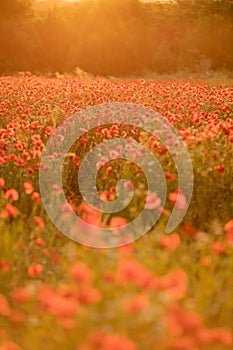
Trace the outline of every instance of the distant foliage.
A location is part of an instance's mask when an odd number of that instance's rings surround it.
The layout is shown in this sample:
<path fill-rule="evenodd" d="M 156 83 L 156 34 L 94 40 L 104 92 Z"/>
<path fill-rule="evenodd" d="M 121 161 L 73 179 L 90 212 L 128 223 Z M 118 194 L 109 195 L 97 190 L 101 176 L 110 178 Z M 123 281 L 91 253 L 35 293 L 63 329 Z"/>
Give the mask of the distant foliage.
<path fill-rule="evenodd" d="M 207 68 L 211 70 L 233 70 L 233 0 L 178 0 L 167 2 L 144 3 L 137 0 L 88 0 L 66 5 L 53 6 L 40 11 L 33 5 L 33 1 L 27 0 L 0 0 L 0 74 L 5 74 L 23 70 L 29 70 L 35 72 L 73 72 L 76 67 L 93 74 L 121 76 L 132 75 L 141 75 L 147 72 L 172 73 L 183 70 L 190 72 L 200 71 Z"/>

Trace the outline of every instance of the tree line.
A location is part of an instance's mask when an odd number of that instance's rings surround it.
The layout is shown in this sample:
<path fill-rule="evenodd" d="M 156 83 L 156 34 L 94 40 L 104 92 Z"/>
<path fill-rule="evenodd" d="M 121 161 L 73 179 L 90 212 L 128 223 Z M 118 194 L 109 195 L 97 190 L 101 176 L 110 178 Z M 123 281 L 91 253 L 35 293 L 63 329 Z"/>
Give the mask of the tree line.
<path fill-rule="evenodd" d="M 179 71 L 193 72 L 207 68 L 213 70 L 233 70 L 233 0 L 176 0 L 168 2 L 142 2 L 138 0 L 85 0 L 78 2 L 46 8 L 42 11 L 37 9 L 33 0 L 0 0 L 0 74 L 10 74 L 15 72 L 28 70 L 35 73 L 58 72 L 73 72 L 77 66 L 85 71 L 96 75 L 113 76 L 141 75 L 147 72 L 166 73 L 173 73 Z"/>

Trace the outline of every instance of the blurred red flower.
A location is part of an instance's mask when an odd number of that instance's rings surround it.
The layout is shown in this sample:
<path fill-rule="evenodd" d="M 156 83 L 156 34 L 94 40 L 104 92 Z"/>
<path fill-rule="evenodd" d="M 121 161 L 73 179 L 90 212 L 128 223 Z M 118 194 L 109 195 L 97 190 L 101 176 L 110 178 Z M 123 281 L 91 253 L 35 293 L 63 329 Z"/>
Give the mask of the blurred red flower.
<path fill-rule="evenodd" d="M 19 198 L 18 192 L 14 189 L 11 189 L 7 190 L 4 196 L 5 199 L 10 199 L 14 201 L 17 201 Z"/>
<path fill-rule="evenodd" d="M 37 263 L 37 264 L 30 265 L 28 268 L 28 275 L 33 278 L 34 278 L 41 274 L 42 270 L 43 270 L 43 266 L 41 264 Z"/>
<path fill-rule="evenodd" d="M 180 237 L 178 233 L 172 233 L 174 234 L 167 235 L 163 237 L 160 239 L 159 244 L 161 247 L 170 251 L 174 251 L 180 244 Z"/>

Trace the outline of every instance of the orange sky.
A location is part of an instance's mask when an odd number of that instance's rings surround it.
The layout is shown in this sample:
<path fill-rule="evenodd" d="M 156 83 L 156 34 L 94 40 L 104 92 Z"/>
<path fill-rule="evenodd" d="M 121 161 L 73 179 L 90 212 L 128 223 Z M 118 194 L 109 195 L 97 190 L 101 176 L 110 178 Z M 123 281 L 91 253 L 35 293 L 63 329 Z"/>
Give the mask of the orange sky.
<path fill-rule="evenodd" d="M 49 1 L 53 2 L 60 1 L 71 2 L 82 1 L 84 0 L 35 0 L 38 2 L 47 1 L 45 2 Z M 146 2 L 161 1 L 171 1 L 169 0 L 141 0 L 139 1 Z M 110 1 L 112 0 L 108 0 Z"/>
<path fill-rule="evenodd" d="M 61 1 L 71 2 L 80 1 L 84 1 L 82 0 L 58 0 Z M 141 0 L 144 1 L 157 1 L 155 0 Z M 38 1 L 49 1 L 47 0 L 35 0 Z M 55 0 L 48 0 L 51 1 L 57 1 Z M 162 0 L 165 1 L 167 0 Z"/>

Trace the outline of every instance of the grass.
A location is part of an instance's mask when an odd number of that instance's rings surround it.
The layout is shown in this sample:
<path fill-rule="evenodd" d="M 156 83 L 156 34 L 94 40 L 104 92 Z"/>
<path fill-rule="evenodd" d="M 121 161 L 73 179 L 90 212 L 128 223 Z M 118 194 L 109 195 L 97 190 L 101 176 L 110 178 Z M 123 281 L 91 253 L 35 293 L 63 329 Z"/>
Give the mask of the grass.
<path fill-rule="evenodd" d="M 162 350 L 228 349 L 232 349 L 233 299 L 232 277 L 233 261 L 233 187 L 232 183 L 233 127 L 232 121 L 233 93 L 232 79 L 181 80 L 109 80 L 100 78 L 93 80 L 72 78 L 52 79 L 23 74 L 19 77 L 0 77 L 0 116 L 1 120 L 0 141 L 0 236 L 0 350 L 9 350 L 53 349 L 72 350 Z M 113 249 L 96 249 L 83 246 L 71 241 L 58 231 L 47 216 L 39 195 L 38 172 L 42 152 L 49 137 L 60 123 L 71 115 L 92 105 L 111 102 L 131 102 L 144 105 L 162 114 L 179 130 L 189 151 L 194 170 L 194 190 L 191 204 L 183 221 L 170 236 L 165 233 L 165 227 L 174 204 L 170 195 L 177 190 L 177 174 L 174 164 L 167 153 L 161 155 L 161 144 L 155 153 L 166 173 L 172 174 L 172 179 L 167 175 L 168 197 L 165 204 L 165 210 L 157 224 L 145 235 L 131 244 Z M 98 188 L 108 196 L 115 191 L 111 189 L 125 172 L 129 176 L 138 171 L 137 167 L 125 163 L 113 161 L 99 169 Z M 145 204 L 146 185 L 129 206 L 119 214 L 100 219 L 110 226 L 113 217 L 130 221 Z M 92 132 L 83 147 L 78 141 L 72 150 L 80 157 L 87 153 L 100 136 Z M 74 198 L 78 191 L 71 182 L 73 205 L 78 208 L 81 202 L 80 196 Z M 78 168 L 69 163 L 68 167 L 69 181 Z M 136 190 L 144 180 L 142 173 L 135 182 Z M 111 173 L 105 172 L 108 166 L 112 167 Z M 83 215 L 89 213 L 84 207 Z"/>

